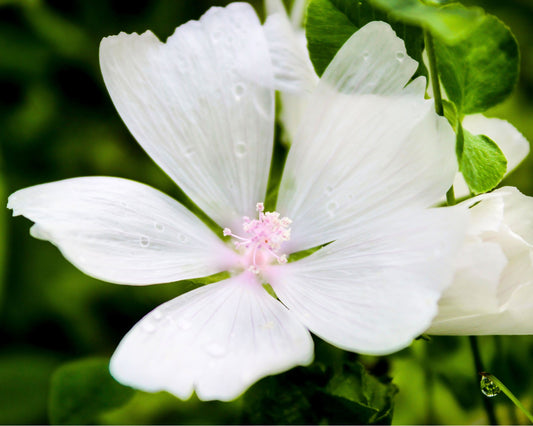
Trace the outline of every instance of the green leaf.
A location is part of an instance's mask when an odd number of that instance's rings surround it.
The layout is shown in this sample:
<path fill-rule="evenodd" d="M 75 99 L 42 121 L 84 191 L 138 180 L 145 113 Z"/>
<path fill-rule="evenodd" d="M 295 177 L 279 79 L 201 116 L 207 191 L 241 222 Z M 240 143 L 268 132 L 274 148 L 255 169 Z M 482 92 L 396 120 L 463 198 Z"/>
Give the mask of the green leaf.
<path fill-rule="evenodd" d="M 265 378 L 258 382 L 244 394 L 242 424 L 318 424 L 320 419 L 311 399 L 316 392 L 317 385 L 322 381 L 322 374 L 315 370 L 314 366 L 306 368 L 296 368 L 286 373 Z"/>
<path fill-rule="evenodd" d="M 468 38 L 457 44 L 451 45 L 435 37 L 434 41 L 437 60 L 437 66 L 441 82 L 445 89 L 449 99 L 456 104 L 458 111 L 461 115 L 482 112 L 504 100 L 512 91 L 518 79 L 519 65 L 519 54 L 517 41 L 507 26 L 494 16 L 486 15 L 482 21 L 475 27 Z"/>
<path fill-rule="evenodd" d="M 459 158 L 460 169 L 471 192 L 477 195 L 491 190 L 499 184 L 505 175 L 507 164 L 507 160 L 498 145 L 488 137 L 484 135 L 474 135 L 463 129 L 464 135 L 463 148 Z"/>
<path fill-rule="evenodd" d="M 335 55 L 345 42 L 359 29 L 371 21 L 379 20 L 388 22 L 399 36 L 404 40 L 408 54 L 420 64 L 415 76 L 428 74 L 422 61 L 423 39 L 422 31 L 418 28 L 402 23 L 388 17 L 387 13 L 379 11 L 370 5 L 369 0 L 311 0 L 308 5 L 305 25 L 309 51 L 311 60 L 318 75 L 323 73 Z"/>
<path fill-rule="evenodd" d="M 409 24 L 419 26 L 430 31 L 433 35 L 441 38 L 450 43 L 456 42 L 466 37 L 471 30 L 472 26 L 477 24 L 483 17 L 483 10 L 479 8 L 467 8 L 459 4 L 454 3 L 442 7 L 438 2 L 423 2 L 419 0 L 370 0 L 370 3 L 374 6 L 388 12 L 395 18 Z"/>
<path fill-rule="evenodd" d="M 310 367 L 294 369 L 286 373 L 266 378 L 254 385 L 244 396 L 243 406 L 244 412 L 243 423 L 248 424 L 361 424 L 390 423 L 392 419 L 393 399 L 398 389 L 389 382 L 383 382 L 368 373 L 359 362 L 342 362 L 342 371 L 332 375 L 334 369 L 316 360 Z M 347 352 L 338 351 L 342 358 Z"/>
<path fill-rule="evenodd" d="M 363 424 L 388 423 L 392 422 L 393 399 L 398 389 L 390 382 L 384 383 L 368 373 L 362 363 L 345 363 L 342 372 L 335 374 L 326 387 L 324 398 L 326 398 L 327 416 L 329 423 L 339 424 L 354 423 Z"/>
<path fill-rule="evenodd" d="M 97 422 L 99 414 L 118 407 L 126 403 L 134 394 L 134 390 L 119 384 L 110 376 L 108 368 L 109 360 L 104 358 L 91 358 L 68 363 L 58 368 L 52 377 L 51 384 L 49 406 L 49 415 L 51 424 L 91 424 Z"/>

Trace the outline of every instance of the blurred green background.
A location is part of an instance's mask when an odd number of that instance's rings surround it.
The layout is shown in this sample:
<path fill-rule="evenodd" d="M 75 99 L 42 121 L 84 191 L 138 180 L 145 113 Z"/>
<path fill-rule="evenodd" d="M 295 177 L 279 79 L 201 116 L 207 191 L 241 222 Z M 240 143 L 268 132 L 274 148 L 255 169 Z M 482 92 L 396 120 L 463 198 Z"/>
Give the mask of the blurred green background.
<path fill-rule="evenodd" d="M 228 4 L 224 1 L 188 0 L 0 0 L 0 197 L 5 206 L 8 194 L 20 188 L 55 180 L 88 175 L 120 176 L 147 183 L 177 198 L 179 193 L 172 182 L 145 154 L 133 139 L 115 111 L 103 83 L 98 66 L 98 46 L 102 37 L 121 32 L 142 32 L 149 28 L 163 40 L 173 33 L 175 27 L 191 19 L 198 19 L 210 6 Z M 194 287 L 169 284 L 145 287 L 131 287 L 107 284 L 86 276 L 70 265 L 52 245 L 28 236 L 29 222 L 22 218 L 12 219 L 9 211 L 0 209 L 0 423 L 46 423 L 50 380 L 55 369 L 65 362 L 92 356 L 109 357 L 124 334 L 145 314 L 159 304 Z M 428 341 L 416 341 L 412 347 L 385 359 L 361 357 L 368 367 L 390 373 L 400 390 L 396 400 L 394 423 L 485 423 L 467 338 L 441 337 Z M 489 113 L 508 120 L 533 142 L 533 2 L 529 0 L 473 0 L 464 3 L 481 6 L 507 23 L 516 35 L 521 48 L 521 74 L 519 84 L 512 97 Z M 138 392 L 126 407 L 104 414 L 100 420 L 105 423 L 179 423 L 194 424 L 239 422 L 242 400 L 231 403 L 201 403 L 194 398 L 184 403 L 164 393 L 152 395 Z M 503 380 L 530 409 L 533 403 L 533 340 L 530 336 L 483 337 L 479 340 L 488 369 Z M 533 196 L 533 156 L 503 182 Z M 526 422 L 501 396 L 496 402 L 497 411 L 504 423 Z M 255 1 L 254 6 L 262 12 L 261 2 Z"/>

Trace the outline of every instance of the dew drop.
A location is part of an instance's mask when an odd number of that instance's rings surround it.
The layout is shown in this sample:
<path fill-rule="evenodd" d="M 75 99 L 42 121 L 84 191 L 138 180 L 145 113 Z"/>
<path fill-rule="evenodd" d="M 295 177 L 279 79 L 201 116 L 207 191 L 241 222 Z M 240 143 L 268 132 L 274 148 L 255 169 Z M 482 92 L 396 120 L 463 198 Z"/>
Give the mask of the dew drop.
<path fill-rule="evenodd" d="M 210 355 L 218 358 L 222 357 L 227 354 L 227 349 L 219 344 L 215 343 L 211 343 L 207 345 L 206 350 Z"/>
<path fill-rule="evenodd" d="M 191 157 L 195 152 L 194 148 L 190 146 L 185 148 L 184 153 L 186 157 Z"/>
<path fill-rule="evenodd" d="M 154 226 L 156 230 L 160 232 L 164 231 L 164 225 L 161 224 L 156 222 L 155 224 L 154 222 Z"/>
<path fill-rule="evenodd" d="M 326 209 L 329 215 L 332 217 L 336 214 L 335 213 L 339 206 L 337 202 L 335 201 L 331 201 L 326 205 Z"/>
<path fill-rule="evenodd" d="M 483 376 L 480 382 L 480 387 L 481 391 L 485 396 L 489 397 L 493 397 L 497 395 L 501 392 L 501 390 L 489 377 Z"/>
<path fill-rule="evenodd" d="M 161 320 L 163 316 L 163 314 L 158 310 L 154 310 L 156 311 L 153 311 L 152 315 L 155 320 Z"/>
<path fill-rule="evenodd" d="M 178 241 L 183 244 L 187 243 L 189 240 L 188 236 L 180 233 L 178 236 Z"/>
<path fill-rule="evenodd" d="M 332 194 L 333 190 L 333 186 L 329 185 L 328 184 L 325 188 L 325 194 L 328 195 Z"/>
<path fill-rule="evenodd" d="M 402 51 L 398 51 L 396 54 L 396 59 L 401 62 L 403 61 L 405 57 L 405 53 Z"/>
<path fill-rule="evenodd" d="M 154 323 L 148 320 L 146 320 L 142 322 L 142 326 L 141 324 L 143 330 L 148 333 L 153 333 L 156 329 Z"/>
<path fill-rule="evenodd" d="M 183 330 L 187 330 L 190 329 L 191 325 L 192 325 L 191 322 L 183 318 L 181 318 L 177 321 L 178 327 L 179 327 Z"/>
<path fill-rule="evenodd" d="M 244 157 L 246 155 L 247 149 L 246 144 L 243 142 L 237 142 L 235 145 L 235 155 L 240 158 Z"/>
<path fill-rule="evenodd" d="M 246 90 L 245 87 L 246 86 L 242 83 L 238 83 L 234 86 L 233 90 L 235 97 L 239 101 L 244 94 Z"/>
<path fill-rule="evenodd" d="M 220 39 L 222 35 L 221 31 L 219 30 L 214 30 L 211 36 L 213 42 L 217 43 Z"/>
<path fill-rule="evenodd" d="M 140 241 L 141 248 L 142 247 L 148 247 L 150 245 L 150 241 L 148 237 L 144 236 L 141 236 Z"/>
<path fill-rule="evenodd" d="M 369 53 L 369 52 L 365 50 L 362 55 L 364 60 L 366 60 L 364 61 L 368 60 L 370 54 Z"/>

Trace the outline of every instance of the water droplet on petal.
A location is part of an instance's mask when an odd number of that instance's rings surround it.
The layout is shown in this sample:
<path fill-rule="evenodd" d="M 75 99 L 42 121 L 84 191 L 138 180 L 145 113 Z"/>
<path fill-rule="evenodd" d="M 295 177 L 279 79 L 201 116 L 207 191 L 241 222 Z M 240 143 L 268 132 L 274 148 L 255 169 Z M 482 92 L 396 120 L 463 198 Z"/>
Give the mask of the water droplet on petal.
<path fill-rule="evenodd" d="M 183 318 L 180 318 L 177 322 L 178 326 L 183 330 L 188 330 L 191 326 L 192 325 L 191 322 Z"/>
<path fill-rule="evenodd" d="M 238 100 L 242 99 L 241 98 L 245 93 L 246 89 L 244 84 L 242 83 L 238 83 L 234 86 L 233 90 L 235 97 Z"/>
<path fill-rule="evenodd" d="M 332 194 L 334 188 L 332 187 L 334 186 L 328 185 L 325 188 L 325 194 L 328 195 Z"/>
<path fill-rule="evenodd" d="M 154 222 L 154 226 L 156 230 L 160 232 L 164 231 L 164 225 L 156 222 L 155 224 Z"/>
<path fill-rule="evenodd" d="M 401 62 L 403 61 L 405 57 L 405 53 L 403 51 L 400 51 L 396 52 L 396 59 Z"/>
<path fill-rule="evenodd" d="M 153 322 L 149 320 L 144 320 L 141 324 L 142 329 L 146 332 L 149 333 L 153 333 L 156 329 L 156 328 Z"/>
<path fill-rule="evenodd" d="M 210 355 L 218 358 L 222 357 L 227 354 L 227 349 L 221 345 L 217 343 L 211 343 L 207 345 L 206 350 Z"/>
<path fill-rule="evenodd" d="M 247 151 L 247 147 L 245 143 L 243 142 L 237 142 L 235 145 L 235 153 L 237 157 L 241 158 L 245 156 Z"/>
<path fill-rule="evenodd" d="M 186 157 L 190 157 L 195 153 L 195 149 L 191 146 L 185 148 L 184 153 Z"/>
<path fill-rule="evenodd" d="M 144 236 L 141 236 L 140 241 L 140 245 L 145 248 L 149 246 L 150 245 L 150 241 L 148 237 Z"/>
<path fill-rule="evenodd" d="M 337 202 L 333 200 L 333 201 L 328 202 L 326 206 L 326 209 L 329 215 L 332 217 L 336 214 L 335 213 L 339 206 Z"/>
<path fill-rule="evenodd" d="M 364 60 L 366 61 L 366 59 L 367 61 L 370 55 L 369 52 L 365 50 L 362 55 Z"/>
<path fill-rule="evenodd" d="M 483 376 L 480 382 L 480 385 L 481 391 L 485 396 L 489 397 L 493 397 L 497 395 L 501 392 L 501 390 L 489 377 Z"/>
<path fill-rule="evenodd" d="M 188 236 L 180 233 L 179 235 L 178 233 L 178 241 L 183 244 L 187 243 L 189 240 Z"/>
<path fill-rule="evenodd" d="M 159 320 L 162 319 L 163 315 L 160 310 L 157 310 L 153 311 L 152 315 L 155 320 Z"/>
<path fill-rule="evenodd" d="M 219 30 L 214 30 L 211 36 L 213 42 L 217 43 L 220 39 L 222 35 L 221 31 Z"/>

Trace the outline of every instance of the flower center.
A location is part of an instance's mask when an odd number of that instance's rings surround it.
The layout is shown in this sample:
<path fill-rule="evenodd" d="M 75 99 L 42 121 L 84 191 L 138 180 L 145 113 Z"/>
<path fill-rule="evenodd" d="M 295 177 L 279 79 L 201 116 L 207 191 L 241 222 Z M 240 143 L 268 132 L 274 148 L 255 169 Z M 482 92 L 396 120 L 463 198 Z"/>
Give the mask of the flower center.
<path fill-rule="evenodd" d="M 256 210 L 258 213 L 258 219 L 251 219 L 248 217 L 243 217 L 243 230 L 249 236 L 241 236 L 234 234 L 230 228 L 224 228 L 223 235 L 234 237 L 234 246 L 243 252 L 246 264 L 249 270 L 257 275 L 260 271 L 260 267 L 271 262 L 274 258 L 279 263 L 287 263 L 287 255 L 280 253 L 280 249 L 283 242 L 290 240 L 290 230 L 289 226 L 292 221 L 286 217 L 280 218 L 279 212 L 264 212 L 264 203 L 257 203 Z"/>

